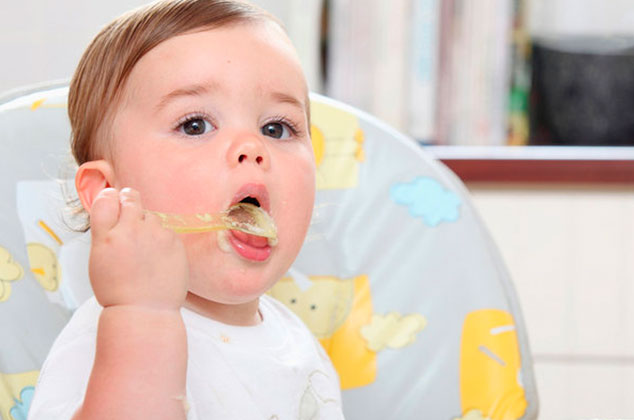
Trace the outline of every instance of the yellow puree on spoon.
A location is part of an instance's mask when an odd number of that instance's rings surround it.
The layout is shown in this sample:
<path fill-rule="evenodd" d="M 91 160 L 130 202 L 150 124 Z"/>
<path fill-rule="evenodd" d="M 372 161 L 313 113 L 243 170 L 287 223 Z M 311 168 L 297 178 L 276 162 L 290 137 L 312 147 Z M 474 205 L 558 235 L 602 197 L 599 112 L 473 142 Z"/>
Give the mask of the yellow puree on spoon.
<path fill-rule="evenodd" d="M 277 239 L 277 230 L 273 220 L 268 213 L 259 207 L 248 203 L 237 203 L 226 210 L 222 212 L 214 214 L 204 213 L 205 214 L 186 215 L 172 214 L 150 211 L 161 219 L 163 226 L 172 230 L 178 233 L 196 233 L 214 231 L 227 229 L 234 230 L 238 230 L 250 234 L 268 238 L 273 245 Z"/>

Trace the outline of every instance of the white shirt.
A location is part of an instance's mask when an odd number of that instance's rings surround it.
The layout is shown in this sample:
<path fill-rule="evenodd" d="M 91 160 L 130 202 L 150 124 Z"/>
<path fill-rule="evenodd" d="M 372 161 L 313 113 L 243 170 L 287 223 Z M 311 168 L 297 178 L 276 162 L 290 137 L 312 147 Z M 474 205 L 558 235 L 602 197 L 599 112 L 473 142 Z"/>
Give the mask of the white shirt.
<path fill-rule="evenodd" d="M 235 420 L 332 420 L 343 419 L 338 377 L 323 349 L 299 318 L 275 299 L 265 295 L 260 300 L 261 323 L 255 326 L 245 327 L 229 326 L 205 317 L 186 309 L 181 310 L 188 337 L 187 400 L 189 407 L 187 420 L 205 420 L 210 419 Z M 54 344 L 43 366 L 29 413 L 29 420 L 70 419 L 82 403 L 94 360 L 98 319 L 102 309 L 93 297 L 80 307 Z"/>

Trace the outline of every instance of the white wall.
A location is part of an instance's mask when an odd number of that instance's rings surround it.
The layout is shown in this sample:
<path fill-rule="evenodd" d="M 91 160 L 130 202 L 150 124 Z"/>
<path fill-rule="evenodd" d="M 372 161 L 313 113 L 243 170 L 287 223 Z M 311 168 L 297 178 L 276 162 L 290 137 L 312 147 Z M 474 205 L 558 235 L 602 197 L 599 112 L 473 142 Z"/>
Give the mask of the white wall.
<path fill-rule="evenodd" d="M 495 186 L 469 185 L 474 202 L 500 249 L 511 274 L 520 299 L 534 357 L 540 404 L 540 420 L 605 419 L 634 418 L 634 288 L 634 186 L 612 187 Z"/>
<path fill-rule="evenodd" d="M 42 0 L 35 1 L 1 0 L 0 7 L 0 93 L 21 86 L 56 79 L 70 78 L 82 52 L 101 27 L 123 12 L 146 2 L 142 0 L 117 0 L 99 1 L 65 0 L 48 1 Z"/>
<path fill-rule="evenodd" d="M 0 93 L 26 85 L 58 79 L 70 78 L 84 49 L 103 26 L 122 13 L 128 10 L 149 2 L 145 0 L 110 0 L 106 1 L 92 0 L 0 0 Z M 285 23 L 291 38 L 298 48 L 301 60 L 311 89 L 320 91 L 321 81 L 317 72 L 319 65 L 319 34 L 321 0 L 254 0 L 255 3 L 269 9 Z"/>

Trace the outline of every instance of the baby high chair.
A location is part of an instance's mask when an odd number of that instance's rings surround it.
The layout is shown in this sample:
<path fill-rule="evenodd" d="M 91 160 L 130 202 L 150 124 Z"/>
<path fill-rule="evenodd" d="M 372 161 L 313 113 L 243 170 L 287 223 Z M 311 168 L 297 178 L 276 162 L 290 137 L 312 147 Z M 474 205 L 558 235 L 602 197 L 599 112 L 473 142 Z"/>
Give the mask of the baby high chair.
<path fill-rule="evenodd" d="M 499 420 L 536 419 L 538 402 L 526 334 L 515 293 L 501 260 L 458 178 L 412 141 L 372 117 L 346 105 L 318 95 L 312 95 L 311 130 L 317 166 L 317 197 L 313 219 L 304 247 L 289 273 L 268 292 L 298 314 L 325 347 L 341 377 L 345 417 L 349 420 L 462 419 Z M 65 110 L 67 86 L 62 82 L 16 92 L 0 101 L 0 164 L 2 168 L 0 214 L 0 419 L 25 420 L 40 367 L 52 342 L 78 305 L 92 294 L 87 279 L 88 235 L 71 231 L 62 217 L 65 205 L 61 186 L 72 186 L 73 171 L 62 171 L 69 166 L 69 126 Z"/>

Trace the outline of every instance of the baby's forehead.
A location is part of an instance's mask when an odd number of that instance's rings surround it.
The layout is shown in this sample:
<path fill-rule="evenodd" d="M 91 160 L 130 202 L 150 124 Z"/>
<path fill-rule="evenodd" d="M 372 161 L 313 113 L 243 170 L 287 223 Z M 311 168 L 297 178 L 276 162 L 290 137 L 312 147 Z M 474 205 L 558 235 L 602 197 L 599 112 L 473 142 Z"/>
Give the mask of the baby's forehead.
<path fill-rule="evenodd" d="M 249 22 L 187 32 L 165 40 L 149 51 L 136 63 L 124 88 L 123 99 L 153 98 L 162 102 L 173 97 L 188 96 L 195 97 L 210 93 L 228 95 L 234 91 L 250 90 L 253 95 L 259 97 L 273 94 L 284 102 L 300 101 L 307 110 L 308 89 L 299 59 L 290 41 L 279 25 L 273 22 Z"/>
<path fill-rule="evenodd" d="M 215 51 L 219 59 L 238 54 L 246 47 L 249 51 L 249 55 L 261 55 L 265 52 L 259 49 L 273 49 L 282 53 L 299 64 L 300 60 L 292 42 L 282 27 L 275 22 L 263 19 L 233 22 L 215 27 L 202 27 L 173 35 L 157 44 L 140 58 L 139 62 L 143 61 L 145 57 L 159 55 L 164 58 L 174 55 L 173 48 L 181 49 L 189 44 L 197 46 L 202 54 L 204 47 L 219 46 Z"/>

